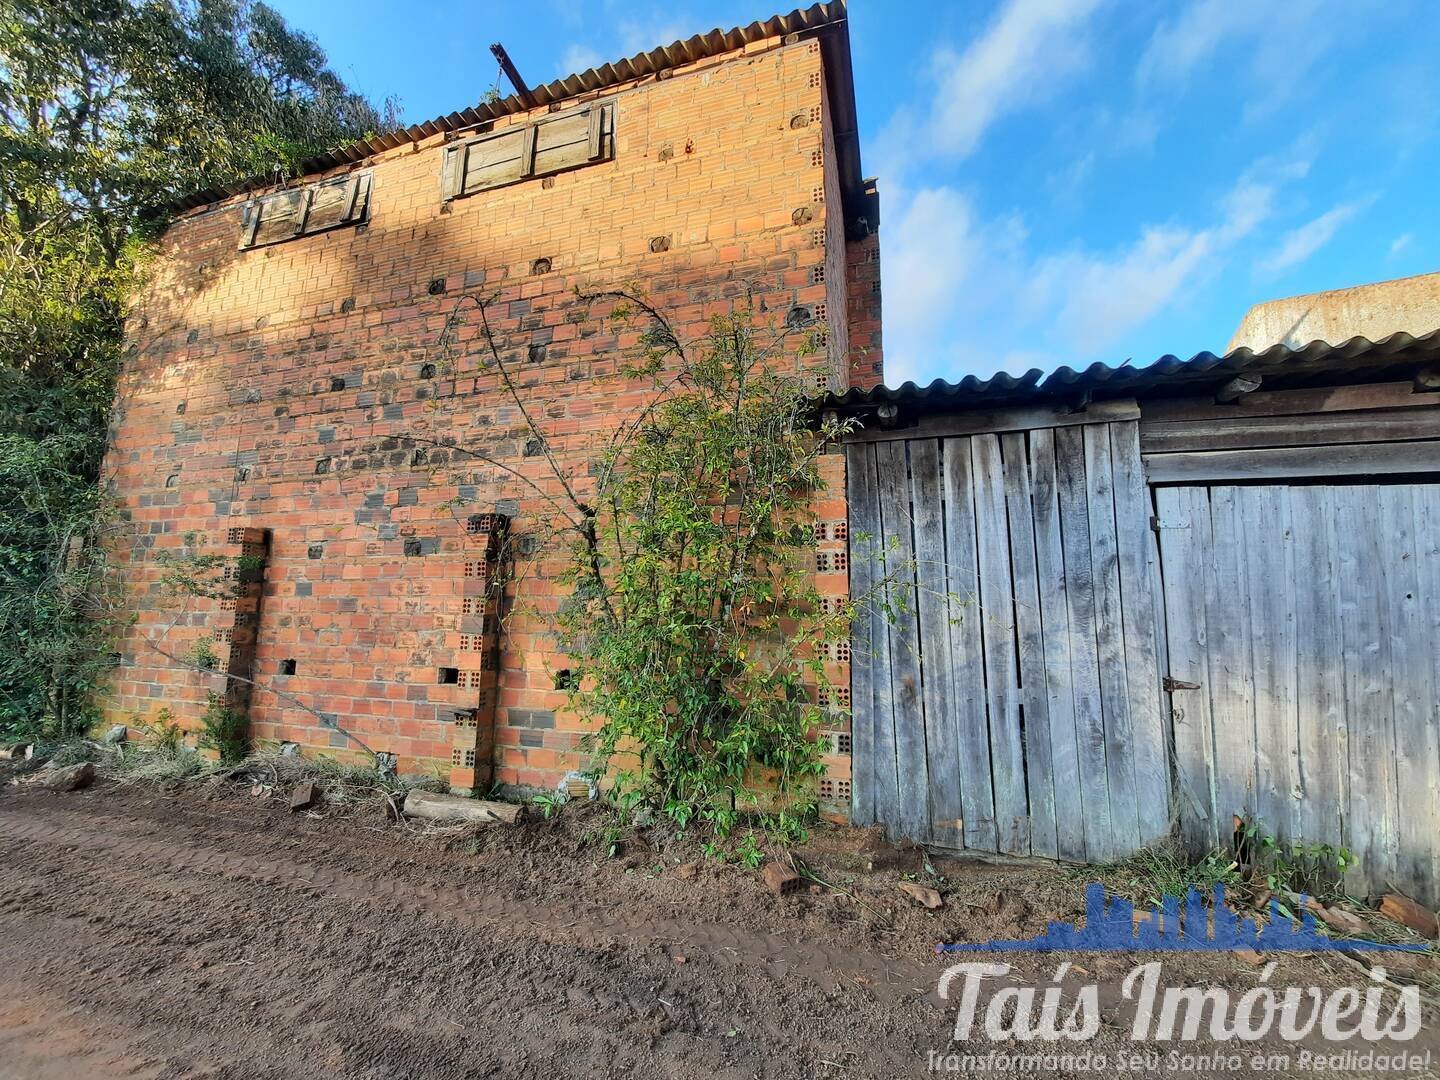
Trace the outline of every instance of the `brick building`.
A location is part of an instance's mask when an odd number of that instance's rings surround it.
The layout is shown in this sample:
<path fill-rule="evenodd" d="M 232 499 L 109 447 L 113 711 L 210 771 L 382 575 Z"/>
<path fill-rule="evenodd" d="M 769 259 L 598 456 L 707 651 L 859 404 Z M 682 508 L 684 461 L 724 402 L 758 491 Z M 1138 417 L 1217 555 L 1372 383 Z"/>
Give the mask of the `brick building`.
<path fill-rule="evenodd" d="M 145 722 L 164 706 L 193 730 L 211 690 L 245 694 L 224 672 L 255 678 L 248 704 L 254 737 L 342 755 L 359 747 L 395 756 L 402 772 L 438 772 L 463 789 L 488 779 L 550 787 L 576 765 L 577 723 L 564 713 L 563 659 L 526 603 L 542 609 L 560 591 L 543 551 L 526 550 L 555 480 L 484 348 L 470 295 L 493 297 L 485 314 L 549 451 L 581 484 L 596 443 L 645 393 L 610 377 L 633 336 L 585 317 L 574 291 L 639 283 L 685 335 L 700 336 L 711 314 L 731 310 L 753 288 L 761 318 L 812 320 L 825 329 L 828 366 L 818 381 L 836 389 L 881 381 L 877 194 L 861 177 L 845 6 L 835 2 L 726 32 L 716 31 L 332 153 L 280 188 L 248 183 L 186 199 L 132 317 L 131 344 L 112 428 L 107 470 L 129 528 L 120 554 L 139 619 L 123 640 L 108 705 L 112 719 Z M 160 586 L 161 553 L 199 550 L 250 555 L 252 586 L 236 600 L 198 598 L 178 607 Z M 502 602 L 517 606 L 497 633 L 495 539 L 507 527 L 517 555 Z M 216 642 L 217 674 L 205 674 L 176 661 L 204 639 Z M 844 519 L 843 479 L 835 456 L 832 493 L 816 508 L 819 519 Z M 849 763 L 839 756 L 821 794 L 847 801 Z M 845 589 L 844 560 L 825 557 L 826 584 Z"/>

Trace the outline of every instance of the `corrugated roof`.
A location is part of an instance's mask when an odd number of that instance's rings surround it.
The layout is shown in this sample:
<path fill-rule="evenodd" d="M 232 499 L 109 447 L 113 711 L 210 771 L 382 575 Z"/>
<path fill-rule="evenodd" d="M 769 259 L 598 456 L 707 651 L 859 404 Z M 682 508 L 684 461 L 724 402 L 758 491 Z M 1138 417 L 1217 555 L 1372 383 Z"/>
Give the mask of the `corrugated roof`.
<path fill-rule="evenodd" d="M 846 0 L 835 0 L 724 31 L 718 28 L 622 60 L 568 76 L 531 89 L 534 106 L 526 106 L 517 94 L 482 104 L 337 149 L 302 162 L 294 176 L 299 177 L 324 172 L 444 132 L 467 130 L 495 119 L 659 73 L 740 48 L 756 41 L 833 26 L 843 26 L 846 20 Z M 278 183 L 281 177 L 267 176 L 250 178 L 197 192 L 175 202 L 171 209 L 182 212 Z M 848 42 L 843 50 L 847 85 L 836 91 L 854 98 L 848 82 Z"/>
<path fill-rule="evenodd" d="M 1440 329 L 1417 338 L 1401 331 L 1375 343 L 1361 336 L 1336 345 L 1317 340 L 1297 349 L 1280 343 L 1258 353 L 1244 347 L 1221 356 L 1206 351 L 1184 360 L 1169 354 L 1145 366 L 1093 364 L 1079 371 L 1065 365 L 1048 374 L 1036 368 L 1016 377 L 1002 372 L 984 379 L 969 375 L 954 384 L 940 378 L 923 387 L 911 381 L 895 388 L 880 386 L 867 390 L 855 389 L 827 398 L 826 406 L 844 408 L 889 403 L 952 407 L 1082 396 L 1114 397 L 1164 388 L 1183 393 L 1188 384 L 1213 384 L 1241 373 L 1294 377 L 1324 374 L 1329 376 L 1365 372 L 1403 361 L 1430 362 L 1440 358 L 1440 333 Z"/>

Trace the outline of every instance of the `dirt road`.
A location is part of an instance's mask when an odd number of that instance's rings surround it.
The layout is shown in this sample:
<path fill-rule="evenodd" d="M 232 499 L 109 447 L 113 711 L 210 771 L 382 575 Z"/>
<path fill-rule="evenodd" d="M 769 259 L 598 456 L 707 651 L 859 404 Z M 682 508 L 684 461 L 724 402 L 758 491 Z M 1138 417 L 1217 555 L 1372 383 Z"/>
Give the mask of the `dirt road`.
<path fill-rule="evenodd" d="M 914 1000 L 935 983 L 918 963 L 710 920 L 667 903 L 644 913 L 616 902 L 606 874 L 575 875 L 576 861 L 536 858 L 498 870 L 487 859 L 399 839 L 394 828 L 257 810 L 243 802 L 138 794 L 109 787 L 72 795 L 22 794 L 0 800 L 0 971 L 0 1074 L 9 1077 L 277 1077 L 622 1076 L 727 1077 L 902 1075 L 943 1037 L 944 1020 L 934 1007 Z"/>
<path fill-rule="evenodd" d="M 21 1078 L 196 1077 L 587 1077 L 762 1078 L 922 1076 L 931 1049 L 945 1050 L 955 1017 L 933 993 L 944 962 L 932 955 L 933 942 L 1038 930 L 1047 918 L 1077 916 L 1080 886 L 1028 871 L 978 870 L 969 882 L 975 904 L 955 897 L 937 914 L 895 898 L 894 876 L 853 885 L 867 902 L 827 893 L 772 897 L 748 870 L 705 863 L 677 866 L 680 855 L 631 837 L 619 859 L 588 839 L 584 817 L 437 837 L 394 826 L 376 811 L 290 814 L 281 791 L 260 799 L 232 790 L 211 797 L 102 783 L 90 791 L 62 795 L 8 787 L 0 795 L 0 1076 Z M 1254 986 L 1254 971 L 1232 957 L 1197 958 L 1194 980 Z M 1122 971 L 1130 960 L 1110 959 L 1089 966 L 1101 978 Z M 1107 1026 L 1096 1045 L 1120 1046 L 1120 1025 Z"/>

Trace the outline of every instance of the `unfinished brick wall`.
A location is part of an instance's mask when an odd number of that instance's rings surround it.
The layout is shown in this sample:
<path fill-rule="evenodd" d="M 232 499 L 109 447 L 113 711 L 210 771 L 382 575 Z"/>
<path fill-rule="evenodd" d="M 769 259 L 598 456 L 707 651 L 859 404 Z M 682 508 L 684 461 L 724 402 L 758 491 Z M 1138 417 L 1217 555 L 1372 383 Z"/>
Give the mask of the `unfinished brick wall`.
<path fill-rule="evenodd" d="M 821 309 L 830 332 L 834 386 L 845 386 L 855 244 L 842 241 L 838 181 L 828 161 L 819 45 L 774 39 L 597 96 L 614 103 L 614 160 L 445 202 L 441 198 L 442 135 L 372 158 L 368 223 L 241 251 L 242 199 L 193 212 L 173 224 L 134 318 L 105 471 L 131 528 L 119 551 L 139 619 L 125 639 L 107 708 L 111 720 L 148 719 L 165 706 L 193 727 L 214 681 L 167 660 L 150 645 L 179 656 L 234 617 L 205 599 L 179 609 L 161 593 L 156 553 L 182 550 L 193 532 L 215 552 L 231 528 L 268 529 L 270 544 L 250 706 L 254 736 L 347 757 L 357 739 L 373 751 L 396 755 L 402 772 L 436 772 L 460 788 L 494 780 L 549 787 L 575 766 L 579 723 L 564 712 L 563 665 L 542 614 L 563 592 L 554 579 L 564 560 L 540 545 L 561 488 L 545 462 L 547 449 L 581 491 L 604 435 L 650 397 L 646 387 L 615 376 L 637 334 L 587 319 L 573 291 L 639 283 L 685 335 L 700 337 L 711 315 L 730 311 L 753 287 L 760 319 L 779 324 L 796 308 Z M 474 514 L 505 516 L 512 555 L 504 632 L 496 638 L 491 535 L 471 527 Z M 503 356 L 546 440 L 539 445 L 487 357 L 469 294 L 491 297 L 488 313 Z M 324 722 L 292 703 L 308 702 Z"/>

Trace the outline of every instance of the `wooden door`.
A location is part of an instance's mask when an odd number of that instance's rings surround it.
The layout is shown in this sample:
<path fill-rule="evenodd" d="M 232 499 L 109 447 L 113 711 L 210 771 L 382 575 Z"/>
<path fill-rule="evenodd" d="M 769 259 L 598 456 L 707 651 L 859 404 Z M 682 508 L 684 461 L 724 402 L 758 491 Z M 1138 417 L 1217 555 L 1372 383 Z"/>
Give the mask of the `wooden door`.
<path fill-rule="evenodd" d="M 857 824 L 883 823 L 890 833 L 943 847 L 1094 862 L 1114 859 L 1166 834 L 1169 817 L 1169 778 L 1157 654 L 1153 542 L 1135 420 L 991 433 L 853 442 L 847 449 L 852 595 L 863 600 L 852 646 L 853 758 L 852 813 Z"/>
<path fill-rule="evenodd" d="M 1172 694 L 1179 815 L 1182 833 L 1196 849 L 1229 842 L 1234 815 L 1247 816 L 1274 837 L 1348 847 L 1358 860 L 1346 886 L 1359 894 L 1396 889 L 1433 904 L 1440 901 L 1440 641 L 1440 484 L 1396 483 L 1165 487 L 1155 489 L 1163 573 L 1169 673 L 1189 686 Z"/>

